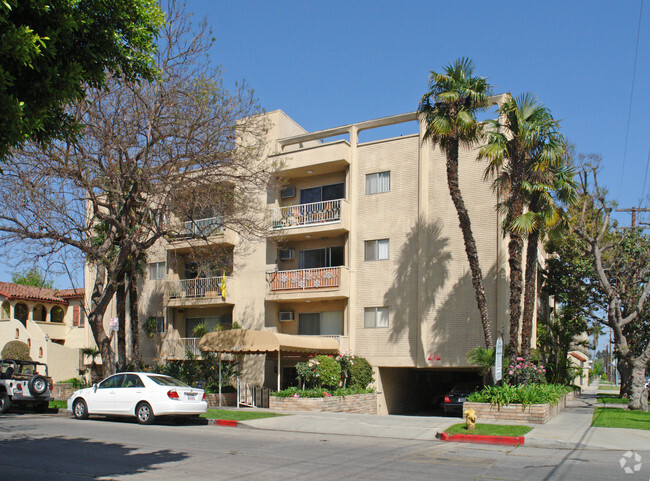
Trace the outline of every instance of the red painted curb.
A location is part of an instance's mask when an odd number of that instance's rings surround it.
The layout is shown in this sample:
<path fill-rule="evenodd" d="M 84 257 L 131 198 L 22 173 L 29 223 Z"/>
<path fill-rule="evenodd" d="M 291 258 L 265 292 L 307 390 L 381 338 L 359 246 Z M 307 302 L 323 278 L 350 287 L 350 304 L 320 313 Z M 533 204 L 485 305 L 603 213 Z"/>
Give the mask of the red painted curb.
<path fill-rule="evenodd" d="M 230 420 L 216 419 L 215 421 L 215 425 L 228 426 L 233 427 L 237 427 L 238 423 L 238 421 Z"/>
<path fill-rule="evenodd" d="M 463 442 L 468 443 L 489 444 L 500 445 L 523 446 L 525 439 L 522 435 L 518 437 L 512 436 L 499 436 L 481 435 L 459 434 L 449 435 L 451 434 L 444 432 L 446 433 L 441 433 L 440 438 L 443 441 Z"/>

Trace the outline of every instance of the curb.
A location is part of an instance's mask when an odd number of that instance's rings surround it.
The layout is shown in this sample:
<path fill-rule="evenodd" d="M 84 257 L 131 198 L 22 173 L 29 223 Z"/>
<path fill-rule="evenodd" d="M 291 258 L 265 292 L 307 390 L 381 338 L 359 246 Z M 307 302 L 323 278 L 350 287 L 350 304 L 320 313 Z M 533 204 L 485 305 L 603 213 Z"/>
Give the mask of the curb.
<path fill-rule="evenodd" d="M 448 433 L 444 432 L 440 434 L 439 439 L 443 441 L 456 442 L 499 445 L 516 446 L 523 446 L 525 439 L 523 436 L 499 436 L 483 435 L 457 434 L 451 435 Z"/>
<path fill-rule="evenodd" d="M 219 426 L 238 427 L 239 425 L 239 421 L 220 419 L 208 419 L 208 424 Z"/>

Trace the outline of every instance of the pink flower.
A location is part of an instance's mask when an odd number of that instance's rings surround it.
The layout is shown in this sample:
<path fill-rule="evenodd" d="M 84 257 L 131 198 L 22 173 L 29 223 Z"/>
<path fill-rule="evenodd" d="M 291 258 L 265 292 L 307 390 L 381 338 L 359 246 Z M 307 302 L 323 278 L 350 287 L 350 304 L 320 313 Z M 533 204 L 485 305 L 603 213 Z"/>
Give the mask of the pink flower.
<path fill-rule="evenodd" d="M 516 360 L 518 361 L 522 361 L 525 360 L 521 357 L 517 357 Z"/>
<path fill-rule="evenodd" d="M 511 369 L 509 372 L 509 375 L 513 375 L 514 373 Z"/>
<path fill-rule="evenodd" d="M 546 369 L 541 370 L 545 373 L 546 371 Z"/>
<path fill-rule="evenodd" d="M 301 396 L 297 393 L 295 393 L 291 396 L 294 398 L 298 398 Z"/>

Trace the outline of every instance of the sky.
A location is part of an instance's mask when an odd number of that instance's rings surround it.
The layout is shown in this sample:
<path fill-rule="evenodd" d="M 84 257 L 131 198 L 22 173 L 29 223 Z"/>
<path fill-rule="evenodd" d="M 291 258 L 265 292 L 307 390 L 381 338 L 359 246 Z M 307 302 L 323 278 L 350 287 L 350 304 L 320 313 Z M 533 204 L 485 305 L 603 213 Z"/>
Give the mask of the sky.
<path fill-rule="evenodd" d="M 644 188 L 650 146 L 650 1 L 642 6 L 641 0 L 605 1 L 404 1 L 257 1 L 187 0 L 187 7 L 199 19 L 205 16 L 216 40 L 210 58 L 223 67 L 226 86 L 232 88 L 237 81 L 245 80 L 255 91 L 263 108 L 269 111 L 281 109 L 309 132 L 415 110 L 426 88 L 430 70 L 439 71 L 459 57 L 473 58 L 478 74 L 488 78 L 496 93 L 534 92 L 560 122 L 564 135 L 583 153 L 600 153 L 604 159 L 601 180 L 621 207 L 637 207 L 650 190 L 650 184 Z M 57 276 L 57 287 L 70 287 L 68 276 Z M 8 265 L 0 278 L 9 281 L 14 268 Z M 621 223 L 629 223 L 629 214 L 620 214 Z M 414 126 L 404 126 L 408 131 L 395 134 L 416 132 Z"/>

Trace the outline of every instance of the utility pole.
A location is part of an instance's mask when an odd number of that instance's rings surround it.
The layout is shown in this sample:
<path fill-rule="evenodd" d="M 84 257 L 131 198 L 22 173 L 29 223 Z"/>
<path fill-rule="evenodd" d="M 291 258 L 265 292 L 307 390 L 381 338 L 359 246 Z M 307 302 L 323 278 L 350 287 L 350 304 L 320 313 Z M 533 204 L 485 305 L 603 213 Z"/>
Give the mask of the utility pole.
<path fill-rule="evenodd" d="M 631 213 L 631 223 L 630 227 L 621 227 L 618 229 L 629 229 L 640 228 L 645 229 L 650 228 L 650 225 L 647 223 L 639 222 L 639 226 L 637 226 L 637 213 L 641 213 L 650 212 L 650 208 L 631 207 L 633 208 L 621 209 L 616 209 L 615 212 L 627 212 Z"/>

